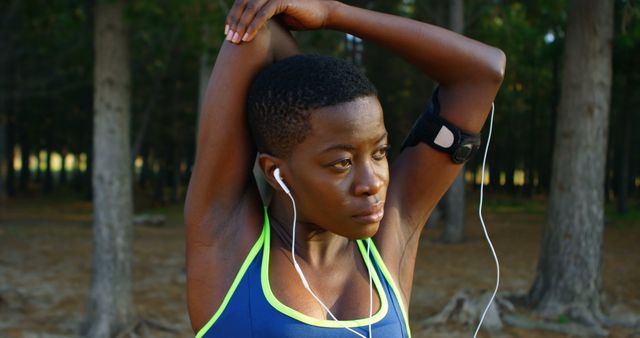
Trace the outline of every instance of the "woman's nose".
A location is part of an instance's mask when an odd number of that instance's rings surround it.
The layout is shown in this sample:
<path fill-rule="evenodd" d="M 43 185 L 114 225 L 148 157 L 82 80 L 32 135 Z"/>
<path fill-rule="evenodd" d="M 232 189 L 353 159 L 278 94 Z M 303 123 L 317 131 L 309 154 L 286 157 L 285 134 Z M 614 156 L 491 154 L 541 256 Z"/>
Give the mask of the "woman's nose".
<path fill-rule="evenodd" d="M 361 170 L 358 170 L 354 179 L 354 191 L 356 195 L 364 195 L 368 196 L 377 194 L 385 185 L 387 175 L 384 169 L 381 165 L 377 166 L 371 163 L 362 166 Z"/>

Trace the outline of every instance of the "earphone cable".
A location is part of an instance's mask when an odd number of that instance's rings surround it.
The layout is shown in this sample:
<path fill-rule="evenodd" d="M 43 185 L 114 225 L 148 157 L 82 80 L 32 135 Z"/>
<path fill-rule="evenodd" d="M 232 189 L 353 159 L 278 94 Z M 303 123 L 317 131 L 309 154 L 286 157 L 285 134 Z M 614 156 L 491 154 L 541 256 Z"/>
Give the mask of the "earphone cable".
<path fill-rule="evenodd" d="M 367 267 L 369 278 L 369 318 L 370 318 L 368 327 L 369 337 L 370 338 L 372 338 L 371 320 L 373 313 L 373 297 L 372 280 L 371 267 L 370 252 L 371 238 L 367 238 L 367 253 L 365 263 Z"/>
<path fill-rule="evenodd" d="M 474 334 L 473 337 L 476 338 L 488 310 L 495 298 L 499 287 L 500 277 L 500 268 L 498 259 L 493 245 L 490 239 L 483 217 L 482 213 L 485 170 L 486 161 L 492 133 L 494 113 L 495 108 L 493 102 L 491 108 L 489 131 L 487 141 L 483 158 L 481 178 L 480 189 L 480 197 L 478 211 L 479 216 L 485 236 L 490 247 L 496 266 L 496 284 L 492 295 L 487 305 L 484 310 Z"/>
<path fill-rule="evenodd" d="M 295 257 L 295 241 L 296 231 L 297 215 L 295 201 L 291 193 L 285 190 L 286 193 L 291 200 L 293 208 L 292 244 L 291 247 L 292 260 L 295 268 L 304 286 L 307 290 L 321 306 L 332 318 L 334 320 L 340 324 L 346 329 L 363 338 L 368 338 L 347 326 L 342 323 L 319 298 L 312 290 L 305 277 L 304 274 Z M 371 329 L 372 307 L 372 293 L 371 272 L 369 266 L 370 265 L 365 263 L 369 272 L 370 300 L 369 334 L 369 338 L 371 338 Z"/>

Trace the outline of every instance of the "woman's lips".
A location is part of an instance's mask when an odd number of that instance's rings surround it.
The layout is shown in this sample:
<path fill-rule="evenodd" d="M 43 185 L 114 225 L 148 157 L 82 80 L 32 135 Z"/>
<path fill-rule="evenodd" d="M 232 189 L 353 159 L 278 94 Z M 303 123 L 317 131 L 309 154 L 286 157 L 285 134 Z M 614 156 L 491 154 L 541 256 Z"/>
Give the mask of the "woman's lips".
<path fill-rule="evenodd" d="M 383 203 L 381 203 L 363 212 L 353 216 L 352 217 L 356 222 L 364 224 L 368 224 L 377 223 L 381 221 L 383 217 L 384 213 Z"/>

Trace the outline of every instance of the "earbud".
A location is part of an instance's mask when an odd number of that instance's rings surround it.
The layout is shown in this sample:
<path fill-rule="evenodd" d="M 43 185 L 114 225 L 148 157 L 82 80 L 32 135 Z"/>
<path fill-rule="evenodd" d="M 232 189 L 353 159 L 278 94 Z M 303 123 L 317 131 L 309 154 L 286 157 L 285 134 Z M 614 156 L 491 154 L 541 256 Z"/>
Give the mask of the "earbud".
<path fill-rule="evenodd" d="M 284 182 L 283 181 L 280 175 L 280 171 L 277 167 L 274 171 L 274 177 L 278 183 L 287 194 L 290 194 L 290 192 L 288 188 Z"/>

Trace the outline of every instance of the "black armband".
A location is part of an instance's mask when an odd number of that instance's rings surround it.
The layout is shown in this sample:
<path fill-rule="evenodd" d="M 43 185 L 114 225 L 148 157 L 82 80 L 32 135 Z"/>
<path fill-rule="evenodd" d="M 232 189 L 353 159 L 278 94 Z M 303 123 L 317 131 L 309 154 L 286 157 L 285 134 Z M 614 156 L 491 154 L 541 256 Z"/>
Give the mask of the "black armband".
<path fill-rule="evenodd" d="M 436 89 L 426 110 L 420 116 L 414 124 L 409 134 L 401 146 L 401 152 L 404 148 L 414 146 L 420 142 L 424 143 L 439 151 L 450 154 L 452 161 L 457 164 L 462 164 L 471 158 L 480 147 L 481 143 L 481 138 L 480 134 L 471 133 L 463 131 L 444 119 L 439 115 L 440 111 L 440 106 L 438 100 L 438 89 Z"/>

